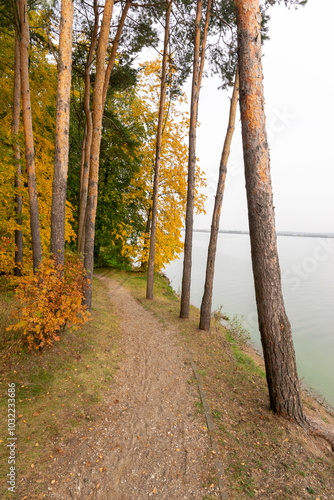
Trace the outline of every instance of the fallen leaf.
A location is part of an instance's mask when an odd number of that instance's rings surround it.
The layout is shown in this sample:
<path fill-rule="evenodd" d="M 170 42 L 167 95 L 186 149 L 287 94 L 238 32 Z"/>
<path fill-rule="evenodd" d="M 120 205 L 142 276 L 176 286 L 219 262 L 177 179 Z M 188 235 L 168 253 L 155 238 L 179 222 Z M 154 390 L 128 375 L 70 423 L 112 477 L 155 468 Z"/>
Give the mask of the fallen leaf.
<path fill-rule="evenodd" d="M 34 464 L 31 464 L 31 468 L 34 468 Z"/>
<path fill-rule="evenodd" d="M 154 488 L 152 493 L 156 494 L 157 492 L 156 488 Z"/>
<path fill-rule="evenodd" d="M 33 413 L 33 416 L 38 416 L 39 415 L 39 411 L 38 413 L 37 411 Z"/>

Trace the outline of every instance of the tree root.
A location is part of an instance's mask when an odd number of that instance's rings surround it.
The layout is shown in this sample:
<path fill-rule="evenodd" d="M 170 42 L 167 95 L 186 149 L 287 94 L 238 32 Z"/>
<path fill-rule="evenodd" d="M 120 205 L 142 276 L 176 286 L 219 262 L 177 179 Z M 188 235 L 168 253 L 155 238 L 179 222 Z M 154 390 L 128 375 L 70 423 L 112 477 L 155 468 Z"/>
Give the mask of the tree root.
<path fill-rule="evenodd" d="M 333 452 L 334 452 L 334 425 L 328 425 L 326 426 L 321 422 L 308 416 L 305 416 L 306 429 L 310 434 L 321 437 L 327 441 L 330 445 Z"/>

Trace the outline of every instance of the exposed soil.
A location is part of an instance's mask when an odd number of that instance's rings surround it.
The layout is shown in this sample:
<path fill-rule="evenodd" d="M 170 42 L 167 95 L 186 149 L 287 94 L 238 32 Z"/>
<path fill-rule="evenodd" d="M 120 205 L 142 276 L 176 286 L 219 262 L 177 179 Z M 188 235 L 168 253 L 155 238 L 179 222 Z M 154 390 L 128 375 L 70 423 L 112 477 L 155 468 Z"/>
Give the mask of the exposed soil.
<path fill-rule="evenodd" d="M 197 409 L 199 397 L 196 385 L 188 383 L 192 376 L 192 371 L 186 351 L 177 341 L 175 329 L 158 319 L 135 300 L 127 290 L 111 279 L 99 276 L 107 286 L 113 306 L 118 312 L 123 335 L 124 359 L 112 383 L 106 403 L 109 408 L 100 423 L 88 437 L 78 432 L 76 436 L 64 444 L 52 471 L 54 478 L 49 487 L 49 499 L 99 499 L 122 500 L 156 498 L 170 500 L 215 498 L 219 495 L 212 481 L 214 474 L 210 444 L 204 418 Z"/>

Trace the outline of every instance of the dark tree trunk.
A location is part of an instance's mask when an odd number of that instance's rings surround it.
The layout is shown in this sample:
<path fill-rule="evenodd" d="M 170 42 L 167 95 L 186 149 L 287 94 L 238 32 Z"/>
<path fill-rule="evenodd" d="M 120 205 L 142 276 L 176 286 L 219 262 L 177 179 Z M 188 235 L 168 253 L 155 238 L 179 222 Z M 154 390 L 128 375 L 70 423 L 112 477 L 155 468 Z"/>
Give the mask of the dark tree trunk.
<path fill-rule="evenodd" d="M 85 221 L 88 190 L 88 186 L 90 163 L 90 157 L 92 137 L 92 118 L 90 106 L 90 98 L 91 82 L 90 78 L 91 68 L 94 53 L 97 40 L 99 16 L 98 9 L 97 0 L 94 0 L 94 26 L 91 39 L 90 47 L 85 67 L 85 73 L 84 108 L 86 124 L 85 125 L 85 133 L 82 148 L 81 179 L 80 184 L 79 211 L 78 234 L 77 249 L 79 253 L 83 254 L 85 245 Z"/>
<path fill-rule="evenodd" d="M 164 111 L 165 104 L 166 88 L 167 63 L 169 34 L 169 26 L 172 3 L 172 0 L 170 0 L 167 5 L 165 24 L 164 45 L 162 64 L 161 84 L 159 110 L 156 144 L 156 152 L 154 172 L 153 195 L 151 219 L 150 249 L 149 254 L 147 279 L 146 298 L 152 301 L 153 297 L 154 276 L 155 258 L 156 231 L 157 219 L 158 199 L 159 177 L 160 163 L 161 155 L 162 135 Z"/>
<path fill-rule="evenodd" d="M 15 243 L 16 247 L 15 254 L 15 260 L 14 275 L 20 277 L 23 263 L 23 249 L 22 220 L 22 198 L 19 192 L 21 188 L 21 172 L 20 153 L 19 132 L 20 120 L 21 98 L 20 58 L 20 49 L 17 28 L 15 30 L 15 55 L 14 78 L 13 106 L 12 136 L 14 161 L 16 166 L 15 181 L 15 189 L 16 193 L 15 198 L 16 223 L 20 228 L 15 228 Z"/>
<path fill-rule="evenodd" d="M 302 424 L 304 419 L 292 337 L 291 326 L 286 314 L 283 299 L 276 237 L 274 211 L 270 171 L 270 164 L 265 121 L 261 54 L 260 13 L 258 0 L 236 0 L 238 37 L 240 88 L 240 101 L 245 172 L 252 260 L 259 325 L 264 356 L 271 408 L 274 412 L 289 417 Z"/>
<path fill-rule="evenodd" d="M 32 244 L 33 264 L 34 273 L 42 260 L 42 253 L 39 220 L 39 215 L 38 200 L 36 182 L 34 143 L 33 134 L 31 106 L 29 78 L 29 32 L 28 15 L 27 0 L 18 0 L 18 8 L 20 23 L 20 59 L 21 69 L 20 73 L 21 79 L 22 107 L 22 112 L 24 129 L 26 165 L 28 187 L 30 214 L 30 223 Z"/>
<path fill-rule="evenodd" d="M 196 153 L 196 132 L 198 117 L 198 109 L 200 89 L 204 65 L 206 44 L 209 23 L 211 12 L 211 0 L 208 0 L 205 24 L 201 45 L 201 24 L 203 0 L 197 0 L 197 8 L 195 24 L 195 34 L 194 53 L 193 70 L 192 89 L 190 110 L 189 143 L 188 173 L 187 188 L 187 203 L 186 210 L 185 231 L 184 254 L 182 284 L 180 318 L 189 318 L 192 257 L 193 220 L 195 189 Z"/>
<path fill-rule="evenodd" d="M 227 164 L 230 152 L 230 148 L 235 126 L 235 122 L 239 91 L 239 76 L 237 69 L 230 107 L 229 121 L 220 163 L 219 174 L 212 221 L 207 261 L 205 286 L 201 306 L 199 328 L 203 330 L 210 330 L 212 298 L 215 261 L 220 217 L 224 193 L 227 168 Z"/>
<path fill-rule="evenodd" d="M 61 5 L 60 33 L 59 44 L 57 91 L 56 116 L 54 173 L 52 191 L 51 224 L 51 243 L 50 248 L 57 265 L 64 265 L 65 239 L 65 219 L 69 145 L 70 96 L 71 82 L 72 54 L 72 31 L 74 8 L 73 0 L 62 0 Z"/>

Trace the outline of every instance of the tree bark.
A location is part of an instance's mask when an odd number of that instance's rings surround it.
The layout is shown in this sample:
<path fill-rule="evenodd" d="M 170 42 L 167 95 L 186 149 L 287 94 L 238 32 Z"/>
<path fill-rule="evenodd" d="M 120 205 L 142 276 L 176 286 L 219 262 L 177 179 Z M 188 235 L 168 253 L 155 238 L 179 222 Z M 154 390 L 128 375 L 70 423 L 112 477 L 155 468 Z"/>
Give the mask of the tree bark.
<path fill-rule="evenodd" d="M 85 243 L 85 228 L 87 200 L 90 163 L 90 155 L 92 139 L 92 119 L 90 107 L 90 68 L 93 58 L 97 38 L 98 24 L 98 11 L 97 0 L 94 0 L 94 6 L 95 22 L 91 40 L 90 50 L 88 56 L 85 68 L 85 84 L 84 107 L 87 131 L 86 135 L 83 166 L 83 170 L 81 175 L 82 181 L 80 188 L 79 216 L 78 233 L 78 241 L 77 248 L 79 253 L 84 253 Z M 124 25 L 132 0 L 127 0 L 123 10 L 122 14 L 113 43 L 109 60 L 104 79 L 102 107 L 104 111 L 109 82 L 111 73 L 114 67 L 119 42 Z"/>
<path fill-rule="evenodd" d="M 158 201 L 159 178 L 159 174 L 161 157 L 162 137 L 163 122 L 164 114 L 166 91 L 167 60 L 168 54 L 169 33 L 170 17 L 172 5 L 172 0 L 170 0 L 167 4 L 164 39 L 164 46 L 162 62 L 161 84 L 160 91 L 160 97 L 156 144 L 156 150 L 154 174 L 151 221 L 150 247 L 149 254 L 147 278 L 146 299 L 153 300 L 155 256 L 156 232 L 157 221 Z"/>
<path fill-rule="evenodd" d="M 126 3 L 122 12 L 121 18 L 119 22 L 117 30 L 112 46 L 110 57 L 105 75 L 105 78 L 103 90 L 103 108 L 104 110 L 110 78 L 110 76 L 112 71 L 115 63 L 117 52 L 118 47 L 122 32 L 129 9 L 132 3 L 132 0 L 126 0 Z"/>
<path fill-rule="evenodd" d="M 77 249 L 79 253 L 83 254 L 85 243 L 85 219 L 87 202 L 88 186 L 90 162 L 90 157 L 92 138 L 92 116 L 90 106 L 90 102 L 91 80 L 90 81 L 91 66 L 96 45 L 98 32 L 98 27 L 99 17 L 97 0 L 94 0 L 94 24 L 89 51 L 85 67 L 85 74 L 84 78 L 85 84 L 84 97 L 85 129 L 85 134 L 82 149 L 82 161 L 79 204 L 79 211 L 78 234 Z"/>
<path fill-rule="evenodd" d="M 21 66 L 20 70 L 21 82 L 22 104 L 22 112 L 24 129 L 27 178 L 29 198 L 30 214 L 30 223 L 32 244 L 33 264 L 34 273 L 42 259 L 42 253 L 39 220 L 39 214 L 38 199 L 36 183 L 35 160 L 31 107 L 29 77 L 29 32 L 28 15 L 27 0 L 18 0 L 18 9 L 20 21 L 20 62 Z"/>
<path fill-rule="evenodd" d="M 19 137 L 20 116 L 21 104 L 21 89 L 20 66 L 20 47 L 17 30 L 15 26 L 15 55 L 14 78 L 13 105 L 12 136 L 14 161 L 16 166 L 15 181 L 15 200 L 16 222 L 20 229 L 16 228 L 15 231 L 15 243 L 16 247 L 15 254 L 15 260 L 14 275 L 20 277 L 23 263 L 23 249 L 22 220 L 22 196 L 20 195 L 21 183 L 22 183 L 21 176 L 20 148 Z"/>
<path fill-rule="evenodd" d="M 113 0 L 106 0 L 97 51 L 96 60 L 96 71 L 93 98 L 92 110 L 93 114 L 92 121 L 92 139 L 90 161 L 89 184 L 86 213 L 84 264 L 90 282 L 85 294 L 85 302 L 88 308 L 91 309 L 92 293 L 92 283 L 94 260 L 94 250 L 95 224 L 97 203 L 98 191 L 99 163 L 99 159 L 101 139 L 101 134 L 103 111 L 103 87 L 105 79 L 105 61 L 109 37 L 110 26 L 113 8 Z"/>
<path fill-rule="evenodd" d="M 289 417 L 303 425 L 304 419 L 291 328 L 284 306 L 277 246 L 273 200 L 270 171 L 270 162 L 265 121 L 264 104 L 260 25 L 261 17 L 258 0 L 235 0 L 237 15 L 240 86 L 240 102 L 245 172 L 252 261 L 259 325 L 264 356 L 271 409 L 276 413 Z"/>
<path fill-rule="evenodd" d="M 185 226 L 185 231 L 184 254 L 182 284 L 180 318 L 189 318 L 192 256 L 193 220 L 195 189 L 196 151 L 196 132 L 198 117 L 198 108 L 201 82 L 203 73 L 207 36 L 211 12 L 211 0 L 208 0 L 204 30 L 201 44 L 201 23 L 203 0 L 197 0 L 197 7 L 195 25 L 195 36 L 194 51 L 193 72 L 190 114 L 189 137 L 188 179 L 187 182 L 187 200 Z"/>
<path fill-rule="evenodd" d="M 51 243 L 50 248 L 57 265 L 64 265 L 65 239 L 65 219 L 69 145 L 70 96 L 71 84 L 72 54 L 72 34 L 74 7 L 73 0 L 62 0 L 61 5 L 60 33 L 59 42 L 58 68 L 57 91 L 56 116 L 54 173 L 52 191 L 51 224 Z"/>
<path fill-rule="evenodd" d="M 237 69 L 231 102 L 228 126 L 223 149 L 220 163 L 219 174 L 212 221 L 207 261 L 205 286 L 201 306 L 199 328 L 203 330 L 210 330 L 213 285 L 215 260 L 216 254 L 219 225 L 221 211 L 224 193 L 227 168 L 227 164 L 230 152 L 230 148 L 235 126 L 236 113 L 239 94 L 239 74 Z"/>

